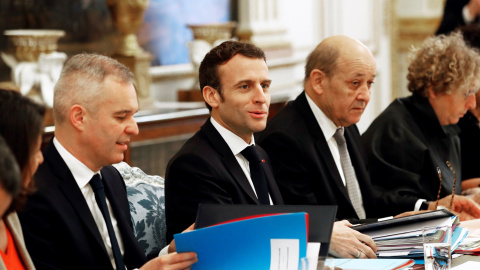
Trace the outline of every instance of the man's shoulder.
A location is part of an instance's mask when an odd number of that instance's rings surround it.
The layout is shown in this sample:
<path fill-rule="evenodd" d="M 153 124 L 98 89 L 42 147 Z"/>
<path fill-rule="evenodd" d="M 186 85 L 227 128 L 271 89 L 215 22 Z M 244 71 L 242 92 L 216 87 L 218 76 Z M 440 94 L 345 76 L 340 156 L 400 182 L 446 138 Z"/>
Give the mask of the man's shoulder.
<path fill-rule="evenodd" d="M 281 133 L 282 134 L 288 136 L 294 136 L 300 133 L 305 133 L 305 129 L 307 128 L 306 121 L 305 119 L 296 107 L 294 103 L 295 101 L 290 102 L 281 110 L 273 117 L 268 121 L 265 130 L 259 133 L 258 137 L 261 142 L 265 137 L 269 136 L 275 136 Z"/>
<path fill-rule="evenodd" d="M 186 141 L 184 145 L 180 149 L 170 160 L 167 167 L 167 172 L 173 165 L 174 167 L 183 163 L 199 162 L 203 160 L 215 160 L 220 155 L 216 152 L 208 141 L 205 134 L 200 130 L 196 134 Z M 194 165 L 199 165 L 197 164 L 191 164 Z"/>

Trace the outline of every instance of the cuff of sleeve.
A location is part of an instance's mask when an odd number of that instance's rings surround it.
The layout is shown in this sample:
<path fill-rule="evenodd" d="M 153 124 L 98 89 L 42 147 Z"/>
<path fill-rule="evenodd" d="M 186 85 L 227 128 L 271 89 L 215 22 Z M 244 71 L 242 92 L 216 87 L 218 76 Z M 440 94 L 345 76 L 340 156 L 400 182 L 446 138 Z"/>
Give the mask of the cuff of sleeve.
<path fill-rule="evenodd" d="M 426 199 L 418 199 L 416 203 L 415 202 L 414 211 L 419 211 L 421 206 L 423 202 L 426 202 Z"/>
<path fill-rule="evenodd" d="M 475 18 L 472 18 L 470 14 L 470 12 L 468 8 L 468 5 L 465 5 L 462 10 L 462 15 L 464 20 L 466 24 L 473 22 Z"/>
<path fill-rule="evenodd" d="M 168 245 L 164 247 L 160 252 L 158 256 L 160 256 L 167 255 L 168 253 L 168 251 L 169 245 Z"/>

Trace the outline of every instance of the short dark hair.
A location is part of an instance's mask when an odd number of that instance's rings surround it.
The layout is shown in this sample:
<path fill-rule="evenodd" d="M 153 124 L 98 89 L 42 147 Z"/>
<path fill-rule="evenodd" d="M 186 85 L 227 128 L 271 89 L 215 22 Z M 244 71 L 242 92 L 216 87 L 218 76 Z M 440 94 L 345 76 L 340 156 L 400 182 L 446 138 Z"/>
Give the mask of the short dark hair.
<path fill-rule="evenodd" d="M 39 104 L 15 91 L 0 89 L 0 134 L 5 140 L 13 154 L 21 171 L 22 179 L 22 184 L 26 179 L 26 175 L 30 174 L 29 169 L 30 161 L 39 137 L 43 132 L 43 126 L 45 111 L 45 107 Z M 16 210 L 23 206 L 27 194 L 31 193 L 34 188 L 33 178 L 28 187 L 21 186 L 22 191 L 14 200 L 12 207 Z"/>
<path fill-rule="evenodd" d="M 463 35 L 464 40 L 469 46 L 480 49 L 480 25 L 476 23 L 472 23 L 466 25 L 459 28 L 460 31 Z"/>
<path fill-rule="evenodd" d="M 249 58 L 262 59 L 266 62 L 266 59 L 264 51 L 256 46 L 250 43 L 235 41 L 226 41 L 212 49 L 206 54 L 199 67 L 199 78 L 200 90 L 203 91 L 204 86 L 209 86 L 217 90 L 221 97 L 223 98 L 221 88 L 222 88 L 218 71 L 218 67 L 232 59 L 235 55 L 239 54 Z M 211 106 L 206 103 L 207 108 L 211 111 Z"/>
<path fill-rule="evenodd" d="M 0 187 L 8 193 L 12 198 L 16 196 L 19 192 L 21 185 L 21 177 L 20 170 L 16 161 L 9 147 L 3 137 L 0 134 Z M 0 218 L 4 216 L 7 213 L 0 213 Z"/>

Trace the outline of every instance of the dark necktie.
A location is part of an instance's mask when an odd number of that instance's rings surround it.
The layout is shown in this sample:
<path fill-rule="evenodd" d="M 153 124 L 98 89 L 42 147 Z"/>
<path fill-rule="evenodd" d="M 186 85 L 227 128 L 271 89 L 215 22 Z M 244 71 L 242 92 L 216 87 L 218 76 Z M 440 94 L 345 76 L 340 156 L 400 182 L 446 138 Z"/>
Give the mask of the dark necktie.
<path fill-rule="evenodd" d="M 120 249 L 112 224 L 106 201 L 105 193 L 103 184 L 100 176 L 97 172 L 92 178 L 89 182 L 93 190 L 95 195 L 96 201 L 101 211 L 105 221 L 107 228 L 112 247 L 115 263 L 118 270 L 122 270 L 126 269 Z"/>
<path fill-rule="evenodd" d="M 344 135 L 344 128 L 342 127 L 335 132 L 334 137 L 337 143 L 340 155 L 341 163 L 345 179 L 346 185 L 350 199 L 355 211 L 360 219 L 365 219 L 366 217 L 365 211 L 361 205 L 362 201 L 361 197 L 361 193 L 358 182 L 356 179 L 355 174 L 354 168 L 351 162 L 347 147 L 346 142 Z"/>
<path fill-rule="evenodd" d="M 262 163 L 266 162 L 260 158 L 254 145 L 250 145 L 241 152 L 244 157 L 249 161 L 250 173 L 251 178 L 254 185 L 257 196 L 261 204 L 269 205 L 270 203 L 268 192 L 268 188 L 266 180 L 265 174 Z"/>

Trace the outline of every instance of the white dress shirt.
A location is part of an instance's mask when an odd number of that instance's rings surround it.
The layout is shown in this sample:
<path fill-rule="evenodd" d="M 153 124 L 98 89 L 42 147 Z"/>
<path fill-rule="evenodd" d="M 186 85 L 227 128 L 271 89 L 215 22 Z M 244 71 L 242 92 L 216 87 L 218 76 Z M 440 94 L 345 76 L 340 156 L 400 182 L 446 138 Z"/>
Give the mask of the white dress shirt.
<path fill-rule="evenodd" d="M 76 158 L 63 147 L 55 137 L 53 141 L 55 147 L 71 172 L 79 188 L 80 189 L 91 212 L 109 255 L 113 268 L 116 269 L 116 266 L 107 227 L 102 214 L 97 204 L 93 190 L 89 184 L 89 182 L 94 174 L 101 172 L 94 172 Z M 122 255 L 124 254 L 124 247 L 120 232 L 110 204 L 107 197 L 106 201 L 115 233 Z"/>
<path fill-rule="evenodd" d="M 220 134 L 227 144 L 237 160 L 239 164 L 251 186 L 256 196 L 256 191 L 253 183 L 251 179 L 250 173 L 249 162 L 240 152 L 249 146 L 244 140 L 229 130 L 220 125 L 212 116 L 210 119 L 213 126 Z M 253 134 L 250 146 L 255 144 Z M 273 205 L 273 203 L 269 194 L 270 205 Z"/>
<path fill-rule="evenodd" d="M 338 145 L 334 137 L 335 132 L 339 128 L 333 123 L 314 102 L 309 96 L 310 95 L 306 94 L 306 98 L 309 105 L 323 133 L 326 141 L 328 145 L 336 165 L 336 166 L 345 187 L 346 183 L 341 163 L 341 160 Z M 364 208 L 363 203 L 362 195 L 360 192 L 360 196 L 362 204 L 361 207 Z M 358 183 L 358 180 L 356 176 L 356 171 L 355 173 L 355 179 Z"/>

